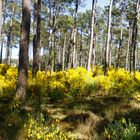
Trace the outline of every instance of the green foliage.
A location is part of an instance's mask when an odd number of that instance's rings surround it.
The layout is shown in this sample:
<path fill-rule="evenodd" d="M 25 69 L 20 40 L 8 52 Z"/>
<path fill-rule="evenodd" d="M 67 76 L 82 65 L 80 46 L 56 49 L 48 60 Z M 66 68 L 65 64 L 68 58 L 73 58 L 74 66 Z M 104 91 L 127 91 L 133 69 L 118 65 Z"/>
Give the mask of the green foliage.
<path fill-rule="evenodd" d="M 111 140 L 139 140 L 140 136 L 140 131 L 139 133 L 138 129 L 137 125 L 136 125 L 129 120 L 128 119 L 128 123 L 123 117 L 122 120 L 118 121 L 116 121 L 113 123 L 108 124 L 108 125 L 105 129 L 104 133 L 105 137 L 106 137 Z"/>

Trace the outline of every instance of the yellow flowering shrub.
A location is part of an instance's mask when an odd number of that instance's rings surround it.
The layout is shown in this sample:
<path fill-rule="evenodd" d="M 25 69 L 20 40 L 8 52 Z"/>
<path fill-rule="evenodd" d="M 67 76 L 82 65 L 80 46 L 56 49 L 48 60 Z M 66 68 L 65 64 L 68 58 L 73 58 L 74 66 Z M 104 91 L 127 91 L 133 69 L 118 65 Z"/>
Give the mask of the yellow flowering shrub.
<path fill-rule="evenodd" d="M 43 115 L 42 114 L 38 114 L 38 117 L 37 115 L 36 120 L 33 116 L 29 115 L 29 118 L 28 123 L 26 123 L 24 127 L 25 127 L 27 135 L 27 139 L 32 140 L 73 140 L 73 138 L 69 135 L 70 136 L 65 135 L 67 134 L 65 133 L 60 130 L 59 121 L 59 120 L 54 121 L 56 122 L 50 123 L 49 121 L 45 120 Z"/>
<path fill-rule="evenodd" d="M 10 96 L 11 94 L 12 93 L 13 93 L 16 87 L 17 75 L 17 69 L 15 67 L 11 66 L 7 66 L 3 64 L 0 64 L 0 90 L 1 96 L 8 96 L 6 95 Z"/>
<path fill-rule="evenodd" d="M 18 73 L 16 68 L 12 66 L 11 65 L 7 71 L 6 75 L 5 76 L 5 81 L 6 79 L 5 83 L 6 82 L 8 87 L 12 87 L 14 90 L 16 87 L 17 77 Z"/>
<path fill-rule="evenodd" d="M 36 97 L 39 98 L 43 98 L 48 96 L 53 99 L 57 100 L 69 97 L 74 97 L 79 96 L 88 95 L 92 93 L 98 93 L 98 91 L 117 94 L 115 93 L 125 93 L 123 94 L 133 93 L 140 90 L 140 72 L 136 72 L 135 74 L 135 78 L 127 71 L 123 69 L 114 69 L 110 67 L 108 72 L 108 76 L 103 76 L 103 71 L 101 67 L 96 66 L 94 69 L 94 73 L 90 72 L 88 72 L 85 68 L 81 67 L 79 67 L 76 69 L 69 69 L 66 71 L 53 72 L 51 75 L 49 71 L 48 72 L 42 71 L 38 71 L 36 78 L 32 78 L 32 73 L 30 69 L 28 72 L 28 94 L 32 99 Z M 0 93 L 10 93 L 15 91 L 17 79 L 18 72 L 17 68 L 16 68 L 12 66 L 7 66 L 3 64 L 0 64 Z"/>
<path fill-rule="evenodd" d="M 109 70 L 108 73 L 108 77 L 111 81 L 112 85 L 111 89 L 112 87 L 113 92 L 124 93 L 124 94 L 133 92 L 134 86 L 134 82 L 133 78 L 130 73 L 130 72 L 123 69 L 111 69 L 113 70 Z"/>
<path fill-rule="evenodd" d="M 3 91 L 3 87 L 7 86 L 5 84 L 5 77 L 1 75 L 0 76 L 0 92 L 2 95 Z"/>
<path fill-rule="evenodd" d="M 46 72 L 44 71 L 39 71 L 37 72 L 36 81 L 38 81 L 40 84 L 40 82 L 43 83 L 46 79 Z"/>
<path fill-rule="evenodd" d="M 98 86 L 98 90 L 99 89 L 107 91 L 111 88 L 112 84 L 109 77 L 102 75 L 98 76 L 97 75 L 94 79 L 96 84 Z"/>
<path fill-rule="evenodd" d="M 74 96 L 79 96 L 83 95 L 87 93 L 90 93 L 90 91 L 93 87 L 91 86 L 94 85 L 94 80 L 92 76 L 92 72 L 88 72 L 85 68 L 81 67 L 76 68 L 78 69 L 69 69 L 67 72 L 67 84 L 65 84 L 69 86 L 67 86 L 68 88 L 68 94 Z"/>
<path fill-rule="evenodd" d="M 135 74 L 135 78 L 139 83 L 140 81 L 140 72 L 136 71 Z"/>
<path fill-rule="evenodd" d="M 93 76 L 104 75 L 104 72 L 102 67 L 100 66 L 95 66 L 94 69 Z"/>
<path fill-rule="evenodd" d="M 123 69 L 113 69 L 108 71 L 108 75 L 111 80 L 115 80 L 114 79 L 118 81 L 119 82 L 126 82 L 131 81 L 131 76 L 129 72 L 130 71 L 127 71 Z"/>
<path fill-rule="evenodd" d="M 67 80 L 68 94 L 73 95 L 71 96 L 75 96 L 79 94 L 81 92 L 84 87 L 85 82 L 84 84 L 84 78 L 82 70 L 80 68 L 75 70 L 73 69 L 69 69 L 67 72 L 67 78 L 66 76 Z"/>

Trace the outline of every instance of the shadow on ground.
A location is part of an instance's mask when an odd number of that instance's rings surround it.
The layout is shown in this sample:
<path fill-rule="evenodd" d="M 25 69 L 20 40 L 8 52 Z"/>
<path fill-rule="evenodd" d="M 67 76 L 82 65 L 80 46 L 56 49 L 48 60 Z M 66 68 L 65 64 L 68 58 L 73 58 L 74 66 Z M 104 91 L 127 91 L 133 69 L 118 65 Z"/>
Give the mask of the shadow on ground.
<path fill-rule="evenodd" d="M 61 128 L 62 130 L 67 132 L 71 131 L 75 139 L 84 140 L 91 140 L 93 139 L 98 140 L 102 140 L 102 134 L 104 130 L 104 127 L 106 127 L 108 123 L 117 120 L 121 119 L 123 117 L 127 119 L 131 119 L 132 121 L 140 126 L 140 103 L 134 99 L 130 99 L 126 97 L 117 96 L 113 96 L 107 95 L 101 96 L 97 95 L 99 96 L 82 97 L 84 98 L 67 99 L 62 102 L 62 101 L 57 102 L 52 104 L 51 102 L 47 101 L 39 105 L 41 107 L 39 108 L 46 116 L 50 116 L 50 118 L 54 119 L 58 118 L 60 121 Z M 8 97 L 4 98 L 0 98 L 0 140 L 16 140 L 18 136 L 20 131 L 22 130 L 23 126 L 26 121 L 27 117 L 27 113 L 32 110 L 26 108 L 22 109 L 12 110 L 11 107 L 13 101 L 11 97 L 7 98 Z"/>
<path fill-rule="evenodd" d="M 125 119 L 129 119 L 140 126 L 140 121 L 139 123 L 140 117 L 140 103 L 132 99 L 126 97 L 114 96 L 94 96 L 85 98 L 79 99 L 77 99 L 66 101 L 62 103 L 58 103 L 54 104 L 54 108 L 59 108 L 59 117 L 60 115 L 60 107 L 63 111 L 62 114 L 66 113 L 65 114 L 65 116 L 61 121 L 62 129 L 66 131 L 72 131 L 72 133 L 80 133 L 75 135 L 82 135 L 81 137 L 75 136 L 78 139 L 93 139 L 94 133 L 95 135 L 96 133 L 96 138 L 94 138 L 95 139 L 101 139 L 104 129 L 107 125 L 108 123 L 113 121 L 116 120 L 120 120 L 123 116 Z"/>

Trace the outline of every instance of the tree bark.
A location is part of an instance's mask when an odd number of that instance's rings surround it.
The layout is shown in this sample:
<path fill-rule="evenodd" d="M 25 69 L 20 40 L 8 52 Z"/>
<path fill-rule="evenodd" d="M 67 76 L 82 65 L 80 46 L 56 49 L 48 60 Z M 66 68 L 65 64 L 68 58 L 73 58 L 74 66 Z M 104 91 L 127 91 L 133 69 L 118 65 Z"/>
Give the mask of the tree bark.
<path fill-rule="evenodd" d="M 109 51 L 110 45 L 109 47 L 110 43 L 110 34 L 111 24 L 112 16 L 111 18 L 112 14 L 112 8 L 113 0 L 110 0 L 109 10 L 108 19 L 108 27 L 107 36 L 105 50 L 105 69 L 104 74 L 107 75 L 108 74 L 109 60 Z"/>
<path fill-rule="evenodd" d="M 40 57 L 40 36 L 41 32 L 40 34 L 41 26 L 41 15 L 40 17 L 41 11 L 41 0 L 36 0 L 35 4 L 34 5 L 34 18 L 35 22 L 34 25 L 35 23 L 34 28 L 35 28 L 33 42 L 33 68 L 32 72 L 34 78 L 35 77 L 39 69 Z"/>
<path fill-rule="evenodd" d="M 52 43 L 51 48 L 52 46 L 51 51 L 51 69 L 50 67 L 51 71 L 51 75 L 53 73 L 55 65 L 55 58 L 56 54 L 55 56 L 56 50 L 55 51 L 56 41 L 56 21 L 59 16 L 59 14 L 60 10 L 59 12 L 60 7 L 59 9 L 60 4 L 59 6 L 60 2 L 59 1 L 55 1 L 57 2 L 54 2 L 53 12 L 52 25 Z"/>
<path fill-rule="evenodd" d="M 78 5 L 78 0 L 76 0 L 75 3 L 75 9 L 74 20 L 73 33 L 73 53 L 72 66 L 74 68 L 76 68 L 76 49 L 77 43 L 76 45 L 77 41 L 77 19 Z"/>
<path fill-rule="evenodd" d="M 62 54 L 62 71 L 66 70 L 65 69 L 65 52 L 66 46 L 67 36 L 65 35 L 63 47 Z"/>
<path fill-rule="evenodd" d="M 72 52 L 71 49 L 72 51 L 71 47 L 72 48 L 70 43 L 69 42 L 67 53 L 67 69 L 69 69 L 71 67 L 72 63 L 71 62 L 72 56 Z"/>
<path fill-rule="evenodd" d="M 94 40 L 95 42 L 94 33 L 95 19 L 96 10 L 97 0 L 93 0 L 92 3 L 92 21 L 91 28 L 90 43 L 89 49 L 88 60 L 88 66 L 87 67 L 88 71 L 90 71 L 91 63 L 92 55 L 92 51 L 94 54 L 93 58 L 94 57 L 93 59 L 95 59 L 95 49 Z"/>
<path fill-rule="evenodd" d="M 10 26 L 8 31 L 7 40 L 6 54 L 6 63 L 5 61 L 6 65 L 10 65 L 11 61 L 11 50 L 12 52 L 11 48 L 12 48 L 11 44 L 12 30 L 13 26 L 14 14 L 15 9 L 13 1 L 11 1 L 12 3 L 12 16 L 10 20 Z"/>
<path fill-rule="evenodd" d="M 123 34 L 123 30 L 121 26 L 121 30 L 119 42 L 118 54 L 117 67 L 118 68 L 120 68 L 120 62 L 121 50 L 122 44 Z"/>
<path fill-rule="evenodd" d="M 31 0 L 22 0 L 22 15 L 21 32 L 20 46 L 19 55 L 19 61 L 18 74 L 18 78 L 16 94 L 16 98 L 19 100 L 24 101 L 26 97 L 27 84 L 28 72 L 28 66 L 29 62 L 28 57 L 29 38 L 30 28 L 31 15 L 31 11 L 30 6 L 31 8 Z"/>
<path fill-rule="evenodd" d="M 2 24 L 3 10 L 3 0 L 0 0 L 0 43 L 1 49 L 0 53 L 1 51 L 0 56 L 0 63 L 2 63 Z"/>
<path fill-rule="evenodd" d="M 128 38 L 128 42 L 127 47 L 126 56 L 125 69 L 128 70 L 128 66 L 129 56 L 130 42 L 131 38 L 131 23 L 129 23 L 129 27 Z"/>
<path fill-rule="evenodd" d="M 80 55 L 79 62 L 79 66 L 82 67 L 82 46 L 83 48 L 82 44 L 83 40 L 82 42 L 83 32 L 83 30 L 81 28 L 81 32 L 80 45 Z"/>
<path fill-rule="evenodd" d="M 132 58 L 133 62 L 132 60 L 132 70 L 135 74 L 136 66 L 136 49 L 138 42 L 137 43 L 138 33 L 138 21 L 140 9 L 140 0 L 137 0 L 136 7 L 136 12 L 133 24 L 132 35 L 132 45 L 131 43 L 132 49 L 132 56 L 133 54 Z"/>

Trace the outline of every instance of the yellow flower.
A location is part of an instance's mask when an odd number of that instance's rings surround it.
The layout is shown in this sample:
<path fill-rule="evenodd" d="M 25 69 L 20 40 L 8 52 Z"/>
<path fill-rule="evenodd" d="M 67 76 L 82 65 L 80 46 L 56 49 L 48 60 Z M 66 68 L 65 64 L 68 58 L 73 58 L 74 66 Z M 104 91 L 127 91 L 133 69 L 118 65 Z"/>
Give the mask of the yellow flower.
<path fill-rule="evenodd" d="M 122 123 L 125 124 L 126 124 L 126 122 L 125 118 L 122 118 Z"/>

